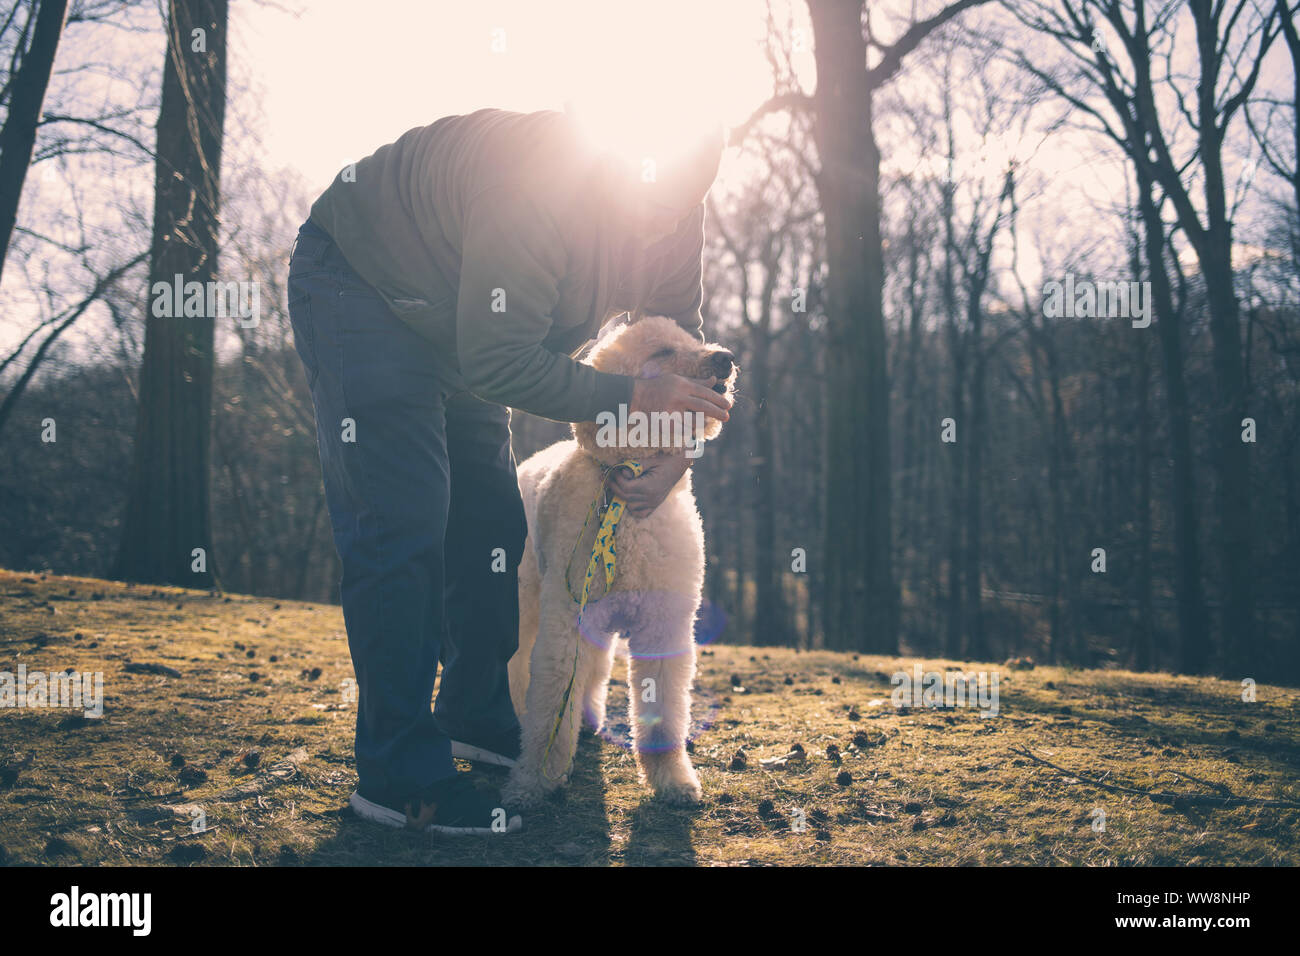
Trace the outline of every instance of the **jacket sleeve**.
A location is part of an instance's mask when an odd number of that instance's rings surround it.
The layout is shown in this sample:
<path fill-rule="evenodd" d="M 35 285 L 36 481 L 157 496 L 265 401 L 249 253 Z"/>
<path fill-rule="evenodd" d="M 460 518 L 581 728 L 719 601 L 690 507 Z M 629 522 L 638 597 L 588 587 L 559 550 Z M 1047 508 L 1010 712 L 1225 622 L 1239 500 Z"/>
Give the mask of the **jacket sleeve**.
<path fill-rule="evenodd" d="M 661 279 L 649 296 L 646 313 L 666 316 L 703 342 L 701 307 L 702 303 L 702 268 L 704 207 L 703 202 L 693 209 L 678 226 L 666 266 Z"/>
<path fill-rule="evenodd" d="M 593 421 L 599 413 L 631 402 L 633 378 L 599 371 L 543 347 L 559 297 L 558 288 L 567 268 L 563 243 L 550 217 L 530 200 L 502 187 L 493 187 L 475 196 L 466 209 L 462 231 L 462 259 L 457 308 L 457 349 L 462 375 L 469 389 L 485 401 L 511 406 L 552 420 L 570 422 Z"/>

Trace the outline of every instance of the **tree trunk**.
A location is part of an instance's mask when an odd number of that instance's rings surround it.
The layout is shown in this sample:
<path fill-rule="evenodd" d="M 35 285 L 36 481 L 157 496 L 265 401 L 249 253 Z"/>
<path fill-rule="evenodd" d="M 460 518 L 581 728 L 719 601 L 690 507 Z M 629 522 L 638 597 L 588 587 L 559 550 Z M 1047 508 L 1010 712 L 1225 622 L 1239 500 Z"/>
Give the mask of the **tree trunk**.
<path fill-rule="evenodd" d="M 962 588 L 963 546 L 962 542 L 965 462 L 963 442 L 967 440 L 969 422 L 965 416 L 965 350 L 958 324 L 955 291 L 951 273 L 951 262 L 944 267 L 945 306 L 948 316 L 948 341 L 952 366 L 949 415 L 956 425 L 956 444 L 951 449 L 951 480 L 949 494 L 947 548 L 948 566 L 946 589 L 946 627 L 945 654 L 951 658 L 961 657 L 964 630 Z M 951 230 L 951 209 L 947 208 L 949 224 Z M 951 259 L 951 249 L 946 256 Z"/>
<path fill-rule="evenodd" d="M 1285 512 L 1287 516 L 1288 542 L 1286 552 L 1289 556 L 1288 564 L 1292 568 L 1300 566 L 1300 496 L 1298 492 L 1296 459 L 1300 457 L 1300 444 L 1293 439 L 1281 455 L 1285 493 Z M 1292 682 L 1300 678 L 1300 575 L 1293 574 L 1288 592 L 1292 604 L 1294 631 L 1290 644 L 1283 658 L 1285 662 L 1285 672 Z"/>
<path fill-rule="evenodd" d="M 1150 450 L 1151 442 L 1151 429 L 1149 399 L 1150 369 L 1146 335 L 1139 334 L 1136 345 L 1137 355 L 1136 384 L 1137 397 L 1138 441 L 1137 455 L 1138 481 L 1137 549 L 1138 553 L 1136 585 L 1139 617 L 1136 638 L 1133 650 L 1133 665 L 1136 670 L 1143 671 L 1151 669 L 1154 657 L 1154 627 L 1152 601 L 1151 506 Z M 1135 277 L 1140 275 L 1140 265 L 1135 260 L 1133 273 Z"/>
<path fill-rule="evenodd" d="M 0 273 L 1 277 L 15 223 L 21 194 L 33 152 L 41 110 L 66 16 L 67 0 L 41 0 L 30 44 L 12 79 L 10 101 L 5 123 L 0 130 Z"/>
<path fill-rule="evenodd" d="M 1223 655 L 1227 671 L 1241 674 L 1256 665 L 1252 548 L 1251 485 L 1247 444 L 1241 440 L 1242 419 L 1247 415 L 1248 386 L 1244 375 L 1239 310 L 1232 264 L 1232 222 L 1227 207 L 1222 156 L 1223 139 L 1215 83 L 1224 64 L 1219 46 L 1219 17 L 1209 0 L 1195 0 L 1191 3 L 1201 64 L 1200 81 L 1196 92 L 1206 223 L 1197 252 L 1207 289 L 1215 375 L 1218 387 L 1218 408 L 1214 418 L 1219 474 L 1217 497 L 1224 580 Z"/>
<path fill-rule="evenodd" d="M 1055 663 L 1065 659 L 1082 664 L 1082 641 L 1078 618 L 1075 569 L 1084 556 L 1076 553 L 1069 511 L 1067 477 L 1072 465 L 1068 425 L 1062 393 L 1062 374 L 1060 360 L 1053 337 L 1055 330 L 1049 326 L 1047 318 L 1043 315 L 1041 339 L 1051 405 L 1051 430 L 1049 474 L 1053 529 L 1051 645 L 1048 658 Z"/>
<path fill-rule="evenodd" d="M 154 315 L 155 283 L 163 283 L 169 291 L 175 282 L 206 284 L 216 278 L 221 157 L 226 91 L 227 0 L 171 0 L 161 106 L 157 132 L 156 189 L 150 276 L 150 303 L 140 384 L 139 414 L 121 548 L 115 574 L 126 579 L 204 587 L 215 581 L 209 500 L 211 409 L 214 355 L 214 316 L 162 317 Z M 207 559 L 200 570 L 193 553 L 200 547 Z"/>
<path fill-rule="evenodd" d="M 791 643 L 785 620 L 784 602 L 781 589 L 788 563 L 785 557 L 776 553 L 776 515 L 778 507 L 775 485 L 775 447 L 770 382 L 768 330 L 760 326 L 755 330 L 754 367 L 750 384 L 759 399 L 755 419 L 755 459 L 753 463 L 757 495 L 755 513 L 755 600 L 754 643 L 760 646 L 786 645 Z"/>
<path fill-rule="evenodd" d="M 1168 156 L 1159 133 L 1149 60 L 1135 60 L 1135 83 L 1139 92 L 1137 119 L 1143 134 L 1150 134 L 1165 151 L 1152 169 L 1174 204 L 1180 223 L 1195 251 L 1206 287 L 1212 343 L 1212 362 L 1216 384 L 1216 405 L 1210 419 L 1217 476 L 1216 500 L 1224 599 L 1222 629 L 1223 661 L 1228 671 L 1239 674 L 1253 666 L 1255 655 L 1250 474 L 1247 445 L 1240 440 L 1241 419 L 1246 416 L 1247 389 L 1242 362 L 1240 320 L 1231 258 L 1232 224 L 1227 208 L 1222 155 L 1225 128 L 1229 117 L 1218 99 L 1217 82 L 1227 58 L 1226 43 L 1219 35 L 1223 6 L 1206 0 L 1190 0 L 1188 5 L 1195 30 L 1199 64 L 1196 106 L 1200 176 L 1204 197 L 1205 222 L 1204 227 L 1183 183 L 1182 173 Z M 1135 5 L 1137 29 L 1145 29 L 1145 7 Z M 1139 167 L 1148 162 L 1143 145 Z"/>
<path fill-rule="evenodd" d="M 915 644 L 914 635 L 924 630 L 917 604 L 923 600 L 918 572 L 919 541 L 923 540 L 919 533 L 917 516 L 920 510 L 924 485 L 919 464 L 923 438 L 918 432 L 919 416 L 919 362 L 922 332 L 922 306 L 919 290 L 922 279 L 920 273 L 920 243 L 914 216 L 909 220 L 907 234 L 907 276 L 908 280 L 906 346 L 902 369 L 903 413 L 900 451 L 902 480 L 908 492 L 901 496 L 899 525 L 896 544 L 897 566 L 900 574 L 907 581 L 914 609 L 900 628 L 910 644 Z"/>
<path fill-rule="evenodd" d="M 1164 260 L 1165 245 L 1164 225 L 1152 195 L 1153 185 L 1142 164 L 1137 164 L 1139 210 L 1143 222 L 1145 255 L 1151 287 L 1164 376 L 1173 472 L 1172 496 L 1177 564 L 1176 600 L 1179 627 L 1180 669 L 1186 673 L 1203 673 L 1208 665 L 1210 642 L 1202 581 L 1189 398 L 1184 374 L 1180 318 L 1175 308 L 1171 284 Z"/>
<path fill-rule="evenodd" d="M 1247 444 L 1241 440 L 1242 420 L 1246 415 L 1247 394 L 1242 363 L 1240 323 L 1230 260 L 1230 240 L 1225 234 L 1215 245 L 1208 262 L 1202 261 L 1209 302 L 1215 376 L 1218 387 L 1217 406 L 1213 419 L 1218 477 L 1216 498 L 1221 546 L 1224 603 L 1222 628 L 1224 665 L 1229 673 L 1244 673 L 1255 664 L 1255 634 L 1251 532 L 1251 487 Z"/>
<path fill-rule="evenodd" d="M 972 360 L 969 401 L 969 420 L 963 440 L 967 455 L 965 513 L 965 568 L 963 575 L 965 590 L 965 613 L 967 636 L 966 657 L 984 661 L 988 656 L 983 626 L 981 545 L 982 539 L 982 456 L 986 415 L 985 374 L 982 334 L 982 283 L 972 283 L 967 306 L 969 349 Z"/>
<path fill-rule="evenodd" d="M 888 654 L 897 652 L 897 595 L 892 572 L 891 493 L 889 407 L 883 303 L 883 259 L 880 228 L 879 153 L 872 130 L 873 96 L 866 69 L 866 50 L 861 21 L 862 4 L 856 0 L 808 0 L 813 28 L 817 79 L 814 133 L 822 168 L 817 183 L 825 224 L 827 246 L 826 515 L 824 621 L 827 648 L 855 649 Z"/>

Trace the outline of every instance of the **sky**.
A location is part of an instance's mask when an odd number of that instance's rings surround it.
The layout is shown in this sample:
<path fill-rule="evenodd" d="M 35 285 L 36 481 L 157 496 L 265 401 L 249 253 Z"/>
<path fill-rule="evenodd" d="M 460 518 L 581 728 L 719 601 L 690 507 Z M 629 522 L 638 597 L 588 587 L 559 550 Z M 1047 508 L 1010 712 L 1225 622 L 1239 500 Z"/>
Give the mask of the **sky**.
<path fill-rule="evenodd" d="M 621 0 L 485 0 L 473 2 L 389 0 L 322 0 L 284 9 L 261 4 L 232 5 L 232 81 L 251 84 L 248 94 L 260 115 L 259 130 L 266 168 L 289 167 L 300 173 L 311 195 L 326 187 L 338 170 L 412 128 L 443 116 L 491 106 L 520 110 L 563 109 L 570 99 L 591 112 L 616 147 L 621 127 L 678 124 L 683 131 L 710 119 L 731 127 L 747 118 L 772 92 L 772 72 L 764 47 L 766 4 L 761 0 L 664 0 L 651 4 Z M 1059 153 L 1064 177 L 1053 201 L 1095 210 L 1114 190 L 1118 167 L 1099 166 L 1059 135 L 1046 148 Z M 812 92 L 816 75 L 806 9 L 796 1 L 792 20 L 779 26 L 791 30 L 796 69 L 804 91 Z M 720 189 L 743 178 L 739 157 L 729 149 L 719 176 Z M 885 158 L 886 168 L 918 162 L 891 150 Z M 674 112 L 693 111 L 693 115 L 650 116 L 657 104 Z M 876 23 L 883 38 L 893 35 L 889 24 Z M 1007 157 L 992 144 L 999 167 Z"/>
<path fill-rule="evenodd" d="M 296 172 L 308 197 L 319 193 L 341 169 L 414 127 L 486 106 L 523 110 L 563 109 L 570 99 L 593 115 L 613 146 L 628 129 L 677 126 L 684 132 L 707 120 L 736 125 L 772 93 L 772 74 L 763 42 L 767 27 L 763 0 L 304 0 L 256 0 L 231 4 L 230 77 L 231 108 L 227 114 L 227 146 L 234 155 L 255 145 L 259 170 Z M 1047 183 L 1039 197 L 1044 224 L 1022 221 L 1024 233 L 1049 244 L 1093 246 L 1123 229 L 1114 212 L 1125 200 L 1126 166 L 1096 137 L 1065 130 L 1043 140 L 1035 133 L 1011 147 L 986 143 L 990 177 L 1013 152 L 1044 173 Z M 155 84 L 162 60 L 162 32 L 157 22 L 144 22 L 137 33 L 83 25 L 60 53 L 58 65 L 75 85 L 76 107 L 93 110 L 95 102 L 127 105 L 156 97 L 156 89 L 132 87 L 136 63 L 153 70 Z M 152 206 L 153 170 L 144 164 L 114 177 L 106 189 L 83 189 L 87 216 L 109 223 L 125 208 L 146 219 Z M 0 354 L 31 327 L 32 295 L 7 276 L 4 314 L 0 314 Z M 793 21 L 777 27 L 794 31 L 796 72 L 806 93 L 816 84 L 806 5 L 792 0 Z M 886 172 L 927 171 L 927 156 L 906 154 L 908 137 L 893 134 L 883 113 L 876 118 Z M 745 162 L 729 149 L 723 159 L 717 187 L 724 192 L 745 180 Z M 892 82 L 904 100 L 925 95 L 916 63 Z M 74 208 L 52 179 L 47 193 L 39 181 L 32 201 Z M 1028 240 L 1020 263 L 1031 286 L 1038 280 Z M 886 39 L 903 29 L 878 15 L 873 26 Z M 252 119 L 257 139 L 246 138 L 232 116 Z M 977 9 L 964 14 L 965 23 L 980 24 L 994 14 Z M 78 71 L 74 61 L 110 63 L 110 68 Z M 958 144 L 966 164 L 979 150 L 979 144 Z M 157 20 L 161 10 L 136 8 L 144 21 Z M 901 17 L 914 5 L 908 0 L 895 0 Z M 66 277 L 67 269 L 52 262 L 50 269 Z M 787 4 L 775 3 L 780 18 Z"/>
<path fill-rule="evenodd" d="M 763 52 L 765 2 L 758 0 L 658 0 L 653 4 L 615 0 L 260 0 L 230 4 L 226 155 L 233 161 L 254 142 L 256 167 L 269 173 L 287 169 L 300 177 L 306 196 L 318 195 L 341 169 L 418 125 L 488 106 L 519 110 L 562 109 L 571 99 L 603 125 L 614 146 L 620 131 L 675 121 L 683 132 L 710 120 L 728 125 L 741 121 L 770 93 L 771 73 Z M 81 24 L 64 36 L 47 105 L 72 113 L 131 106 L 158 93 L 136 83 L 141 68 L 158 82 L 163 52 L 161 10 L 145 5 L 125 18 L 135 29 Z M 104 172 L 73 173 L 88 205 L 105 202 L 147 216 L 152 204 L 153 170 L 144 164 L 107 174 L 113 181 L 104 191 L 87 187 L 87 178 Z M 5 354 L 30 328 L 36 309 L 32 291 L 9 277 L 5 291 L 10 307 L 0 314 L 0 354 Z M 35 178 L 25 203 L 72 205 L 50 163 Z M 64 341 L 75 346 L 99 340 L 85 321 Z M 84 210 L 90 219 L 107 224 L 118 215 L 109 207 Z M 256 140 L 241 136 L 243 122 L 251 123 Z M 665 103 L 683 115 L 665 116 Z M 812 76 L 811 51 L 804 64 Z"/>
<path fill-rule="evenodd" d="M 562 109 L 570 98 L 609 121 L 653 118 L 612 109 L 613 102 L 646 102 L 654 92 L 697 112 L 697 121 L 712 117 L 728 126 L 744 119 L 768 94 L 772 82 L 761 44 L 764 4 L 756 0 L 658 0 L 654 3 L 597 0 L 477 0 L 473 3 L 395 0 L 312 0 L 299 16 L 258 4 L 232 4 L 232 47 L 253 83 L 266 119 L 262 131 L 269 165 L 298 168 L 311 185 L 326 186 L 339 168 L 392 140 L 409 128 L 488 105 L 517 110 Z"/>

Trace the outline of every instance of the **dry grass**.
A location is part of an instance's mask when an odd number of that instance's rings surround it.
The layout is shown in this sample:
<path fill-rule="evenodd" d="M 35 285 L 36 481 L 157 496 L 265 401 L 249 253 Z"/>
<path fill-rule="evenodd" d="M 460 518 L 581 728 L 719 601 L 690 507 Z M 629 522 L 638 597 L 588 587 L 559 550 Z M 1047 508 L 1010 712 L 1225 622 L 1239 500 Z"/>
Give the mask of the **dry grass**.
<path fill-rule="evenodd" d="M 726 646 L 704 649 L 697 684 L 694 752 L 707 797 L 693 812 L 661 806 L 641 789 L 619 720 L 625 698 L 621 681 L 611 695 L 611 733 L 582 740 L 574 783 L 564 798 L 528 816 L 524 832 L 505 838 L 453 840 L 380 830 L 357 821 L 349 811 L 354 710 L 339 691 L 351 671 L 339 608 L 0 570 L 0 669 L 103 671 L 105 716 L 89 721 L 57 709 L 0 710 L 0 862 L 15 864 L 665 864 L 1035 864 L 1108 865 L 1299 864 L 1300 810 L 1172 804 L 1096 789 L 1017 755 L 1021 746 L 1080 773 L 1136 788 L 1300 801 L 1300 692 L 1261 684 L 1256 703 L 1241 702 L 1239 685 L 1219 680 L 1049 668 L 1001 671 L 1000 717 L 983 721 L 969 708 L 895 710 L 888 676 L 913 660 Z M 776 769 L 760 764 L 799 743 L 808 757 Z M 126 672 L 127 662 L 164 664 L 183 676 Z M 190 832 L 194 807 L 205 813 L 208 832 Z M 292 770 L 268 772 L 294 751 L 301 751 Z M 1091 829 L 1095 807 L 1106 812 L 1105 832 Z M 832 743 L 841 751 L 839 765 L 825 754 Z M 743 747 L 746 768 L 729 769 Z"/>

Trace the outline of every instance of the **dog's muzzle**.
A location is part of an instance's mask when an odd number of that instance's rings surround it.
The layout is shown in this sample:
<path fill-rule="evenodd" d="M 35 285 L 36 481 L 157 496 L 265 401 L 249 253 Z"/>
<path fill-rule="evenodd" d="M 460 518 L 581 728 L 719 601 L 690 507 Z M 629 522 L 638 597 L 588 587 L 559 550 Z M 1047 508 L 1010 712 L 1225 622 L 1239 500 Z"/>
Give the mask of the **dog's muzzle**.
<path fill-rule="evenodd" d="M 721 380 L 711 388 L 718 394 L 727 394 L 727 385 L 725 380 L 729 378 L 735 366 L 733 353 L 725 349 L 720 349 L 710 354 L 709 367 L 715 377 Z"/>

